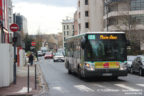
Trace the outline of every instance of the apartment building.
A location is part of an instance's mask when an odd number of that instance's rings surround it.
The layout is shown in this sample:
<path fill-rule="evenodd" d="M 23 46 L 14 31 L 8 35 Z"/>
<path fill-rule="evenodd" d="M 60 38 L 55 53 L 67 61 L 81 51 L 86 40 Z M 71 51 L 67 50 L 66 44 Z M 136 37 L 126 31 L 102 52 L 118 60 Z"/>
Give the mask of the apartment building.
<path fill-rule="evenodd" d="M 79 34 L 87 32 L 103 31 L 103 0 L 78 0 L 78 7 L 77 11 L 78 17 L 78 29 L 79 33 L 78 31 Z"/>
<path fill-rule="evenodd" d="M 67 17 L 67 18 L 62 21 L 62 29 L 63 37 L 63 41 L 66 41 L 65 40 L 65 39 L 70 37 L 73 36 L 74 36 L 74 20 L 70 18 Z M 63 42 L 63 43 L 64 43 L 65 42 Z"/>
<path fill-rule="evenodd" d="M 141 44 L 144 43 L 144 39 L 143 41 L 144 35 L 144 0 L 104 0 L 104 10 L 105 8 L 104 15 L 105 13 L 104 18 L 104 30 L 107 31 L 123 31 L 127 33 L 127 37 L 131 40 L 132 40 L 137 43 L 139 43 L 139 45 L 143 45 Z"/>
<path fill-rule="evenodd" d="M 65 39 L 69 37 L 74 35 L 74 20 L 69 18 L 68 18 L 64 20 L 63 20 L 62 24 L 63 28 L 62 27 L 64 38 Z"/>
<path fill-rule="evenodd" d="M 10 31 L 9 27 L 13 22 L 13 18 L 12 11 L 13 13 L 12 6 L 12 0 L 0 0 L 0 8 L 1 6 L 0 11 L 0 25 L 4 27 L 1 27 L 0 32 L 0 43 L 8 43 L 12 42 L 12 34 L 14 34 Z"/>

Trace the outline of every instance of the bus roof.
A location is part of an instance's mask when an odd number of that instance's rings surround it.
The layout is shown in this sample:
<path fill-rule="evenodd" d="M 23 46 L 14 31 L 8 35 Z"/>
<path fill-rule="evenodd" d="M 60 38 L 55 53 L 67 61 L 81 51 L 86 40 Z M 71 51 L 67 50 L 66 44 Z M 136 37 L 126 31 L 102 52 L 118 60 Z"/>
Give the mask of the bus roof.
<path fill-rule="evenodd" d="M 88 34 L 125 34 L 125 32 L 88 32 L 81 34 L 69 37 L 70 38 L 66 38 L 68 39 L 81 36 Z"/>

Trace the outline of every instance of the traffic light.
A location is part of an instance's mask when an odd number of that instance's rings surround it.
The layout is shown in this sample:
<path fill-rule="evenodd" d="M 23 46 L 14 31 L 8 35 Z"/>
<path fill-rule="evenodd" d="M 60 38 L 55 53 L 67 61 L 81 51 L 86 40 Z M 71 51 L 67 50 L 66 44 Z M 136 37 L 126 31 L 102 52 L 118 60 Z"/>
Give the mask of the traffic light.
<path fill-rule="evenodd" d="M 13 37 L 13 42 L 17 42 L 17 37 Z"/>

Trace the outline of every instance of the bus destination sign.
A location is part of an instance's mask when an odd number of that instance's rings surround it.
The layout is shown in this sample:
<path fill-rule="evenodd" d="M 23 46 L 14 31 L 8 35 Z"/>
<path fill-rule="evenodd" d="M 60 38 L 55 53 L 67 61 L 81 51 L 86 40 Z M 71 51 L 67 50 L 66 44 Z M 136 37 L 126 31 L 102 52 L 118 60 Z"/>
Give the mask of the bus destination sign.
<path fill-rule="evenodd" d="M 101 35 L 100 34 L 100 39 L 105 40 L 117 40 L 119 38 L 117 36 L 109 35 L 111 36 Z"/>

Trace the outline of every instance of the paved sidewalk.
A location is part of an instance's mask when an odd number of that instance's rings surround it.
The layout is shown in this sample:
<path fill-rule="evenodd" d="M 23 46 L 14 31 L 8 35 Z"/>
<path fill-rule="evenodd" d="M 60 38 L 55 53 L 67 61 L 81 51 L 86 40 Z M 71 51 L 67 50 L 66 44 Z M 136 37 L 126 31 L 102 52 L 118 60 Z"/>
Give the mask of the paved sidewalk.
<path fill-rule="evenodd" d="M 17 82 L 16 86 L 15 84 L 12 84 L 8 87 L 4 88 L 0 88 L 0 96 L 8 96 L 6 95 L 11 96 L 11 95 L 14 96 L 31 96 L 35 94 L 39 94 L 39 93 L 41 89 L 38 83 L 37 87 L 38 86 L 36 91 L 35 89 L 35 84 L 34 69 L 35 69 L 34 66 L 31 66 L 30 69 L 30 92 L 28 95 L 27 90 L 27 70 L 28 70 L 27 66 L 24 67 L 18 67 L 17 70 Z M 40 83 L 39 78 L 39 77 L 38 75 L 37 82 Z M 39 75 L 39 74 L 40 73 L 36 74 Z"/>

